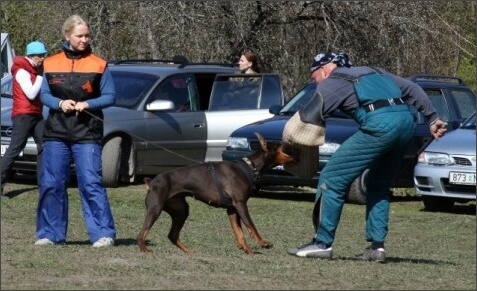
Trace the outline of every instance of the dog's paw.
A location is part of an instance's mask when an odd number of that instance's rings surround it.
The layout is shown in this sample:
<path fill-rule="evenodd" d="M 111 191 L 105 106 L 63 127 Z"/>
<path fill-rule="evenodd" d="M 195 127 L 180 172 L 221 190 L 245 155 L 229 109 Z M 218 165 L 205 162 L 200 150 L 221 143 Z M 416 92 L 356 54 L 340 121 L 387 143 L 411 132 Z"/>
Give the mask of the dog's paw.
<path fill-rule="evenodd" d="M 273 246 L 274 245 L 270 242 L 266 240 L 263 240 L 261 244 L 260 244 L 262 248 L 272 248 Z"/>
<path fill-rule="evenodd" d="M 140 252 L 148 253 L 152 253 L 153 251 L 150 249 L 144 246 L 142 247 L 140 247 Z"/>

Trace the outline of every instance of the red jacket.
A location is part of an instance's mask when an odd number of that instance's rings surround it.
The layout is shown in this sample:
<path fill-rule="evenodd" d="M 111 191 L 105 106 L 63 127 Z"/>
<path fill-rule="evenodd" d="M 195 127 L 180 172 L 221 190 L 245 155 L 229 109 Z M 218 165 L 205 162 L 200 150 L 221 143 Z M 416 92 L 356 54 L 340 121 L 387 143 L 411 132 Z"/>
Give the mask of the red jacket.
<path fill-rule="evenodd" d="M 39 93 L 34 100 L 29 100 L 24 93 L 20 85 L 15 78 L 17 73 L 19 69 L 23 69 L 30 73 L 30 78 L 32 83 L 34 83 L 37 77 L 36 72 L 36 68 L 32 66 L 30 62 L 26 58 L 22 56 L 18 56 L 14 58 L 12 68 L 13 82 L 12 80 L 13 88 L 13 99 L 12 118 L 18 115 L 23 114 L 37 115 L 41 115 L 42 113 L 43 106 L 39 97 Z"/>

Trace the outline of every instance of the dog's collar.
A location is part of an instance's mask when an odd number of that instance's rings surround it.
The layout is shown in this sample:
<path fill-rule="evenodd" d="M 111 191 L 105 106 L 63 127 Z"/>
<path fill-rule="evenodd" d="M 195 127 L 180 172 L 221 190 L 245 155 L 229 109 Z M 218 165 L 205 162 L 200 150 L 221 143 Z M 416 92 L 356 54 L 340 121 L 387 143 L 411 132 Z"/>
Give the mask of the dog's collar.
<path fill-rule="evenodd" d="M 249 166 L 253 173 L 253 178 L 254 182 L 259 176 L 259 173 L 256 167 L 251 160 L 246 157 L 242 158 L 242 160 Z"/>

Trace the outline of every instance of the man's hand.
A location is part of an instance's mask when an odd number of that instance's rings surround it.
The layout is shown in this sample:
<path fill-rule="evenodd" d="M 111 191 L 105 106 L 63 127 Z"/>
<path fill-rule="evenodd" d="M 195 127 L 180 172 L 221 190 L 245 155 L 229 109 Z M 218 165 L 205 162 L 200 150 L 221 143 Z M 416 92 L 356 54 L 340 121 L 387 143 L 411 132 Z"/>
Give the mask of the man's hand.
<path fill-rule="evenodd" d="M 444 136 L 446 131 L 447 131 L 446 126 L 447 128 L 447 123 L 439 119 L 437 119 L 432 123 L 430 127 L 430 131 L 434 138 L 434 139 L 438 139 L 443 136 Z"/>

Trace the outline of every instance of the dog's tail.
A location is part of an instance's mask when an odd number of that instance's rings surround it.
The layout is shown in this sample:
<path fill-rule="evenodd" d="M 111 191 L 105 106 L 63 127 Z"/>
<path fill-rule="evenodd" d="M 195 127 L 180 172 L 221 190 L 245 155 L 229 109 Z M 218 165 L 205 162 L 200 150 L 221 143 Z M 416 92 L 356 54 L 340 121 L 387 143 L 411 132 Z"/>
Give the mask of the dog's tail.
<path fill-rule="evenodd" d="M 144 180 L 146 189 L 149 190 L 149 185 L 152 179 L 148 177 L 145 177 Z"/>

